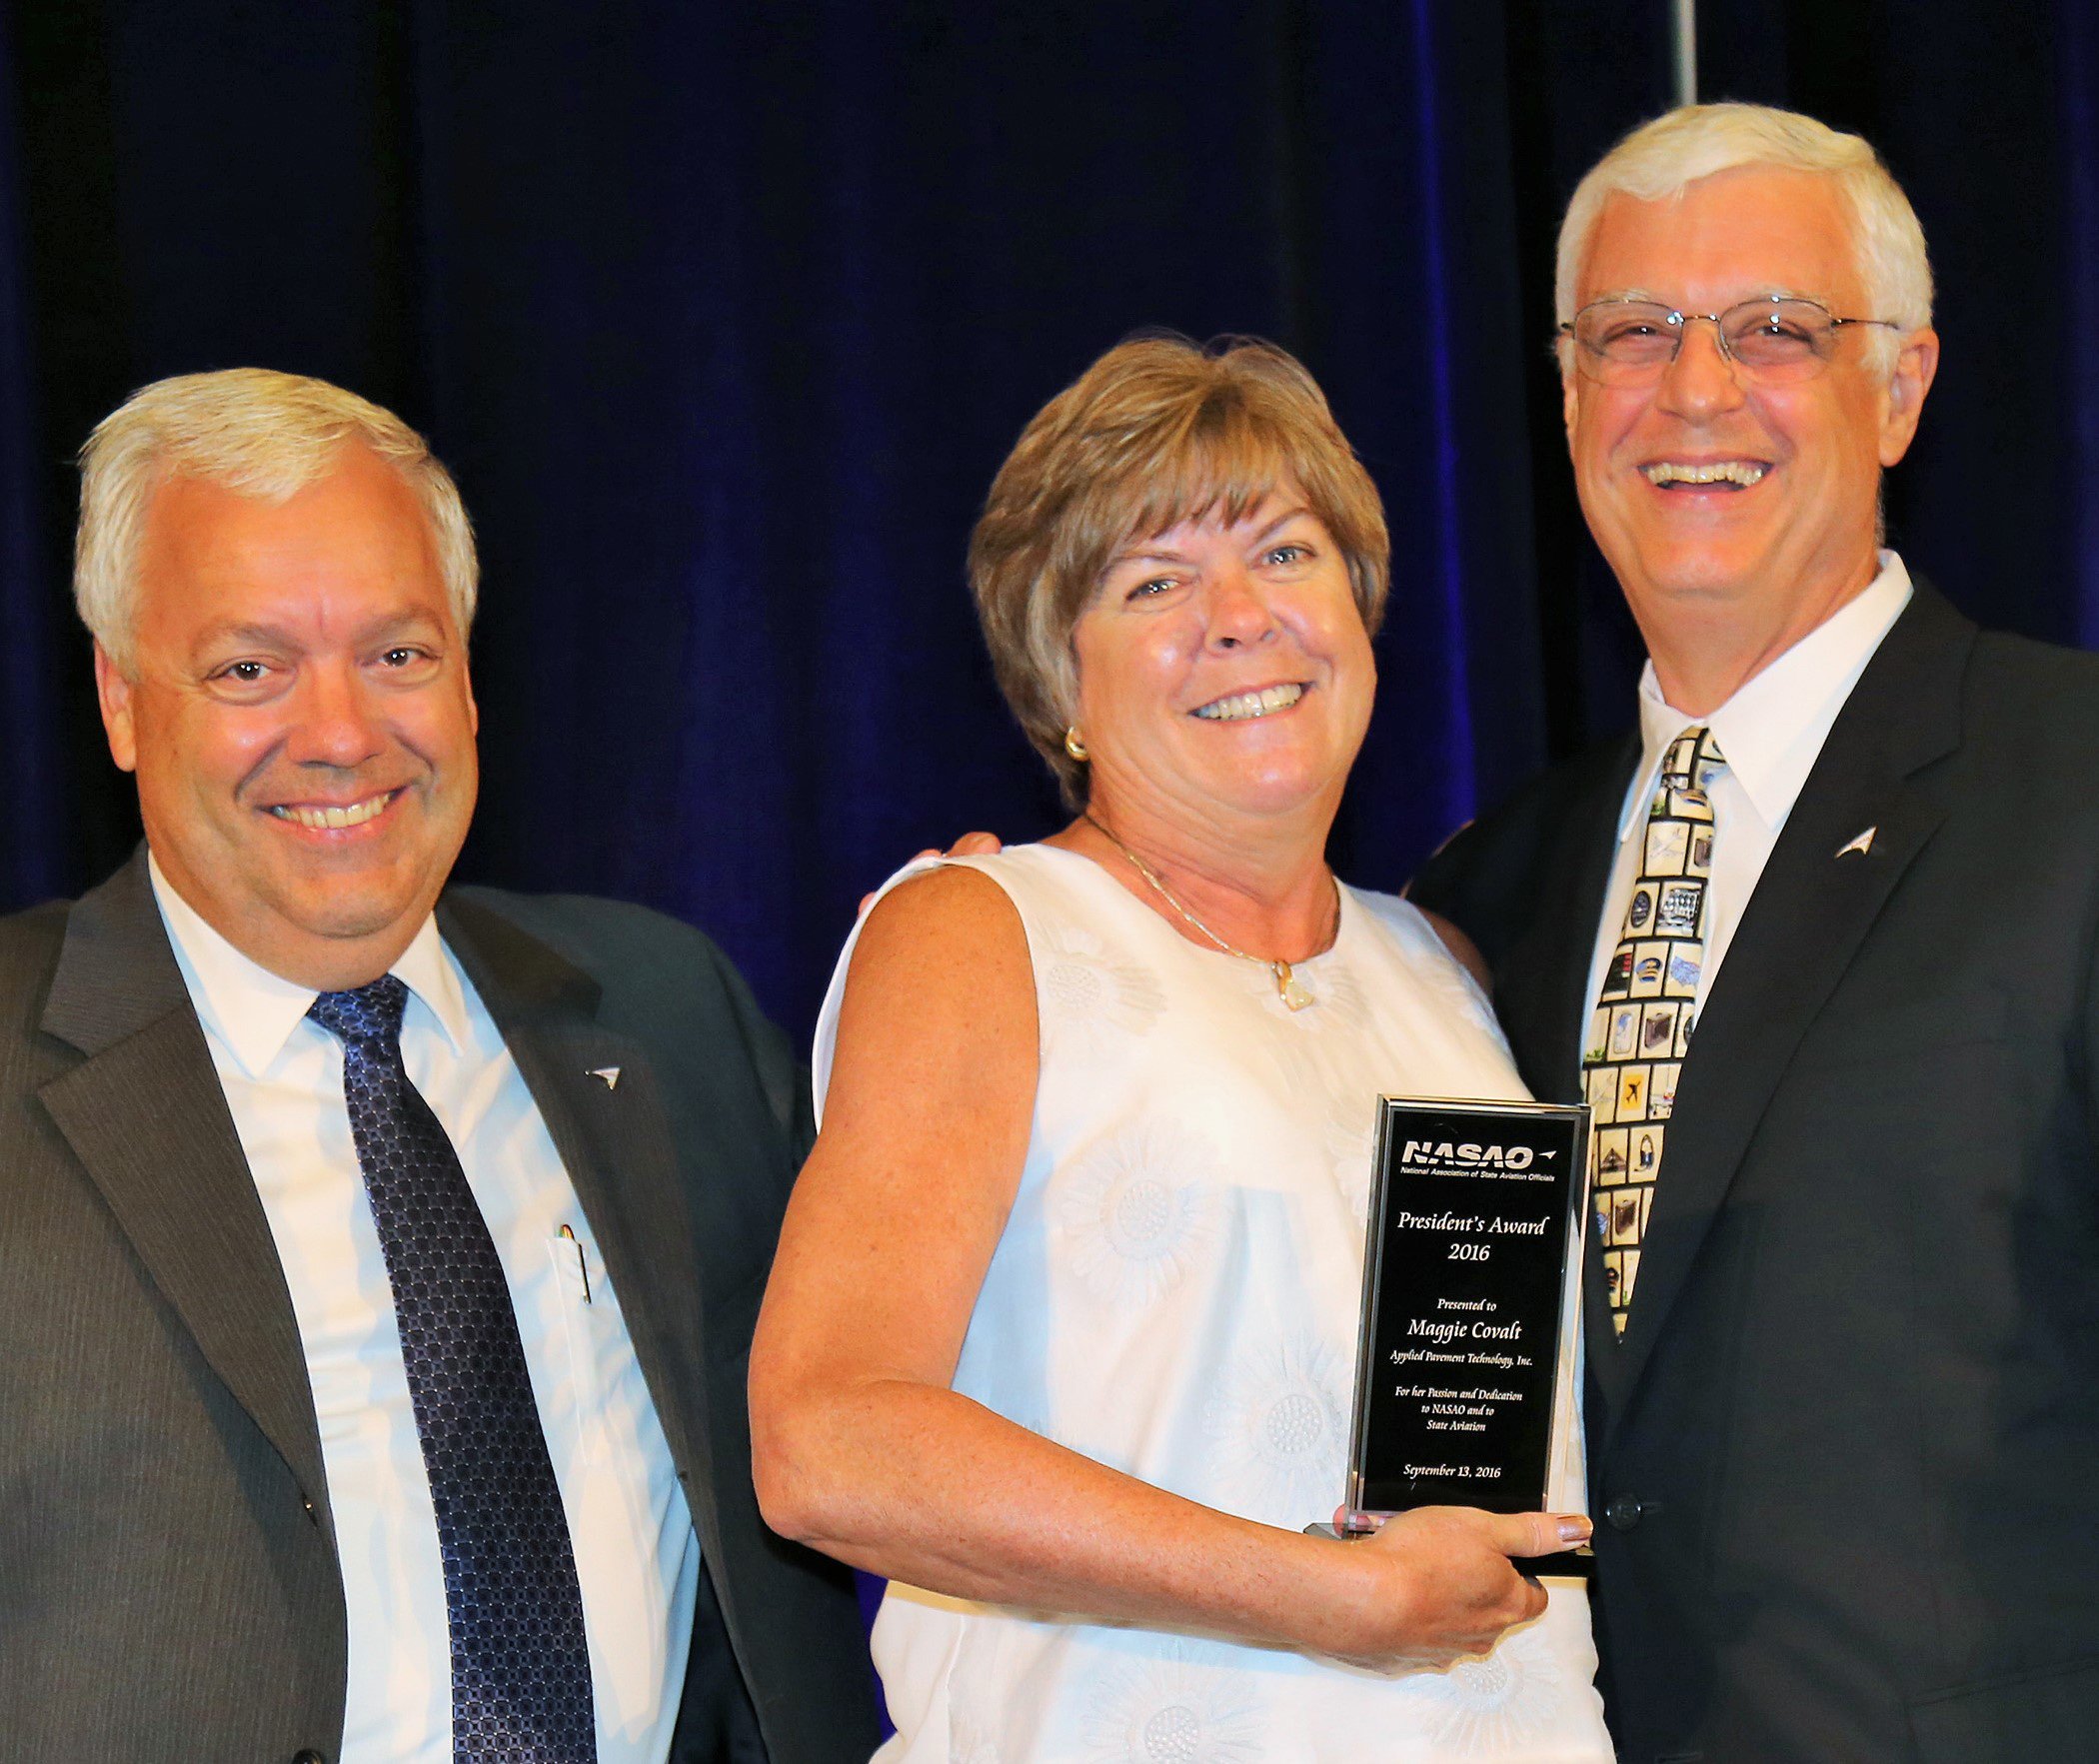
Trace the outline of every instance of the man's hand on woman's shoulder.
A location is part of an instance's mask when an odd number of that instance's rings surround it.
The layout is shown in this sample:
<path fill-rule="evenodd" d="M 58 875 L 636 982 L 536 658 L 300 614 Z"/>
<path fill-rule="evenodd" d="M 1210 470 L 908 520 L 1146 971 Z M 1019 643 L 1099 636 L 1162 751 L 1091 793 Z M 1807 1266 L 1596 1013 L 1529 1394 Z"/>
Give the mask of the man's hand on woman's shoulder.
<path fill-rule="evenodd" d="M 931 859 L 997 855 L 1003 848 L 1003 842 L 998 836 L 985 832 L 977 831 L 964 835 L 945 851 L 929 848 L 915 855 L 913 862 Z M 876 891 L 872 890 L 861 897 L 856 917 L 865 917 L 876 896 Z"/>

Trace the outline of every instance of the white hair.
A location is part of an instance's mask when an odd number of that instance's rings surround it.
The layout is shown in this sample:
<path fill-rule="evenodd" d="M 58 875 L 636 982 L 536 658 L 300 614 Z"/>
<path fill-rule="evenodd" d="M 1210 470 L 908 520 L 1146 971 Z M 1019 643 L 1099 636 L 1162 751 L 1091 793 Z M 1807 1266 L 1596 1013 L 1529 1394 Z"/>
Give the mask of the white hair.
<path fill-rule="evenodd" d="M 323 380 L 245 367 L 167 378 L 138 390 L 94 429 L 80 455 L 82 479 L 73 581 L 79 617 L 122 673 L 132 671 L 138 590 L 137 561 L 147 508 L 158 486 L 175 476 L 195 478 L 268 503 L 283 503 L 328 474 L 346 444 L 360 444 L 398 471 L 418 498 L 427 516 L 447 597 L 462 637 L 471 627 L 478 592 L 478 565 L 472 529 L 454 482 L 420 435 L 388 411 Z"/>
<path fill-rule="evenodd" d="M 1583 177 L 1568 205 L 1557 242 L 1556 316 L 1563 325 L 1575 316 L 1579 279 L 1594 231 L 1608 197 L 1618 192 L 1646 202 L 1673 197 L 1698 180 L 1738 167 L 1767 166 L 1820 174 L 1832 178 L 1853 213 L 1856 260 L 1869 312 L 1839 316 L 1893 321 L 1900 332 L 1874 328 L 1867 358 L 1884 371 L 1892 370 L 1903 337 L 1931 324 L 1933 284 L 1924 236 L 1910 203 L 1868 142 L 1803 115 L 1765 106 L 1729 102 L 1683 107 L 1664 114 L 1627 134 Z"/>

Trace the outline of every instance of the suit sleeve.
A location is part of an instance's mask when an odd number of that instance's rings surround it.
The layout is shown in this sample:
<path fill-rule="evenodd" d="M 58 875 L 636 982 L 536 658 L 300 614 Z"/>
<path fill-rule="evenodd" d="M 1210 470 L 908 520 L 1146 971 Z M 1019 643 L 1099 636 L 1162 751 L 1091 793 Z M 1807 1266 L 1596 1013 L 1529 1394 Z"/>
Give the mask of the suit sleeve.
<path fill-rule="evenodd" d="M 1466 920 L 1467 914 L 1477 917 L 1475 893 L 1467 883 L 1475 859 L 1477 826 L 1468 822 L 1451 835 L 1423 864 L 1403 889 L 1404 896 L 1415 905 L 1449 919 L 1477 942 L 1478 934 Z"/>
<path fill-rule="evenodd" d="M 715 969 L 744 1039 L 774 1119 L 789 1142 L 794 1165 L 798 1169 L 814 1141 L 815 1129 L 811 1082 L 807 1063 L 795 1052 L 783 1031 L 764 1013 L 744 979 L 724 952 L 710 940 L 707 944 Z"/>
<path fill-rule="evenodd" d="M 1406 886 L 1405 895 L 1413 904 L 1448 919 L 1469 937 L 1497 976 L 1501 973 L 1510 947 L 1535 910 L 1537 891 L 1536 836 L 1531 828 L 1504 816 L 1465 825 L 1428 860 Z"/>

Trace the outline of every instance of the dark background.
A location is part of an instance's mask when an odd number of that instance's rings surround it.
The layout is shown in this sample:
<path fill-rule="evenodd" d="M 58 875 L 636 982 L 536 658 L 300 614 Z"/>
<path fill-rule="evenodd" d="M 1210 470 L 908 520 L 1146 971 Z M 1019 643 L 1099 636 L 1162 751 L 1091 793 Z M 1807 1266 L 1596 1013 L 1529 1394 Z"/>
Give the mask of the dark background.
<path fill-rule="evenodd" d="M 1305 357 L 1382 487 L 1396 543 L 1381 705 L 1336 841 L 1344 875 L 1393 887 L 1445 831 L 1543 761 L 1627 721 L 1638 649 L 1572 505 L 1548 356 L 1556 212 L 1587 162 L 1671 97 L 1667 0 L 1253 0 L 1106 4 L 437 0 L 21 0 L 6 9 L 0 93 L 0 759 L 11 793 L 0 907 L 85 886 L 137 838 L 128 782 L 107 765 L 66 584 L 77 448 L 93 421 L 142 381 L 245 362 L 325 375 L 402 412 L 454 467 L 480 529 L 487 580 L 474 652 L 487 782 L 465 874 L 524 887 L 589 889 L 652 901 L 714 930 L 792 1033 L 803 1036 L 857 896 L 918 847 L 978 826 L 1032 838 L 1057 820 L 1048 777 L 1005 718 L 975 633 L 960 565 L 977 502 L 1022 423 L 1099 351 L 1138 325 L 1267 334 Z M 1893 543 L 1973 614 L 2042 638 L 2099 642 L 2099 27 L 2082 0 L 1702 0 L 1701 93 L 1789 103 L 1875 139 L 1920 211 L 1940 277 L 1944 365 L 1919 445 L 1890 488 Z"/>

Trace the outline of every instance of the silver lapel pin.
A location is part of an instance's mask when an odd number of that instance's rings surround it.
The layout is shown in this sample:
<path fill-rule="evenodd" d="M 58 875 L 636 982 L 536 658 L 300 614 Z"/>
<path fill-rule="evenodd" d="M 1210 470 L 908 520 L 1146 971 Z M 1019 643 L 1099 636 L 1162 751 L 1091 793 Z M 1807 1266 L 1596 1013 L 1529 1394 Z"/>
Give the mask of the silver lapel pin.
<path fill-rule="evenodd" d="M 1862 856 L 1869 855 L 1872 843 L 1877 832 L 1877 825 L 1867 828 L 1840 848 L 1835 855 L 1839 859 L 1848 854 L 1856 853 Z"/>
<path fill-rule="evenodd" d="M 609 1066 L 601 1068 L 590 1068 L 587 1074 L 602 1080 L 609 1091 L 616 1089 L 621 1073 L 621 1066 Z"/>

